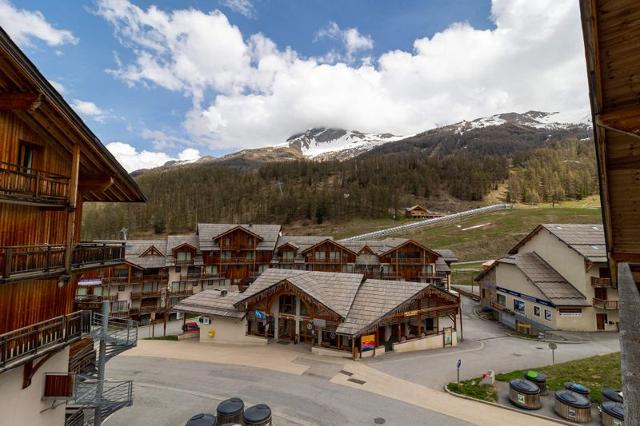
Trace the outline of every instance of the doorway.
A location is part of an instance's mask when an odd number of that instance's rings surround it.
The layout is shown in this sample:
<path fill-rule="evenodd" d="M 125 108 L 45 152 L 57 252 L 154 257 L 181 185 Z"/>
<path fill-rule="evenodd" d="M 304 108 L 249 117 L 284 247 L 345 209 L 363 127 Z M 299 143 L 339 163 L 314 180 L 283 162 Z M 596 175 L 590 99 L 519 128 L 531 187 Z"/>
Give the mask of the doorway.
<path fill-rule="evenodd" d="M 288 318 L 278 318 L 278 339 L 289 340 L 293 341 L 295 336 L 295 320 Z"/>
<path fill-rule="evenodd" d="M 599 313 L 596 314 L 597 330 L 600 331 L 604 331 L 605 329 L 605 325 L 607 322 L 607 314 Z"/>

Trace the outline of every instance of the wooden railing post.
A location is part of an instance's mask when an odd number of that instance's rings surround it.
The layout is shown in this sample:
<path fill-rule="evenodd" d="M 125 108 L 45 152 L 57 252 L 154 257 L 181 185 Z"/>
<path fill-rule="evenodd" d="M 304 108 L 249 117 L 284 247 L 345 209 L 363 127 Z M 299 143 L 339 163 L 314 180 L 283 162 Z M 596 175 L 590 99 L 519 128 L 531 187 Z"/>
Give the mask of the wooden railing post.
<path fill-rule="evenodd" d="M 11 248 L 7 248 L 5 249 L 4 260 L 4 267 L 3 276 L 5 279 L 10 277 L 11 275 L 12 255 L 13 255 L 12 250 Z"/>

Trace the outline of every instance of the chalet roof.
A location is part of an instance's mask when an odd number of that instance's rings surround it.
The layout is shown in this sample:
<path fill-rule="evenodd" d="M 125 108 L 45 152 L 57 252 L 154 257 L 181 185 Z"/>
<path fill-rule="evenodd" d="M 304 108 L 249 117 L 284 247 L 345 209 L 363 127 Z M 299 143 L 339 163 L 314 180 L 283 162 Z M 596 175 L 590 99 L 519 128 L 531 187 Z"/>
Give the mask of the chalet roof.
<path fill-rule="evenodd" d="M 303 253 L 312 249 L 316 246 L 326 243 L 331 243 L 342 248 L 342 249 L 346 250 L 350 252 L 354 255 L 357 255 L 357 252 L 348 247 L 342 242 L 335 240 L 334 241 L 331 237 L 327 237 L 323 240 L 321 240 L 313 244 L 302 250 L 301 249 L 301 253 Z"/>
<path fill-rule="evenodd" d="M 359 252 L 366 246 L 370 248 L 375 255 L 380 255 L 388 251 L 405 243 L 410 240 L 403 238 L 386 238 L 388 239 L 374 240 L 348 241 L 343 240 L 339 240 L 340 244 L 344 246 L 357 253 Z"/>
<path fill-rule="evenodd" d="M 29 114 L 35 126 L 39 126 L 54 135 L 59 134 L 64 135 L 54 140 L 70 154 L 73 144 L 77 143 L 80 148 L 80 184 L 84 178 L 113 178 L 112 184 L 101 190 L 87 190 L 80 193 L 85 201 L 145 202 L 146 198 L 135 181 L 83 121 L 80 117 L 0 26 L 0 57 L 2 57 L 2 66 L 0 70 L 0 85 L 3 93 L 30 93 L 42 96 L 39 107 Z"/>
<path fill-rule="evenodd" d="M 444 261 L 448 263 L 454 263 L 459 261 L 457 260 L 459 260 L 457 256 L 452 250 L 448 249 L 433 249 L 433 252 L 434 251 L 444 258 Z"/>
<path fill-rule="evenodd" d="M 171 254 L 172 250 L 176 248 L 185 244 L 191 246 L 197 250 L 199 249 L 199 240 L 197 234 L 187 234 L 185 235 L 169 235 L 167 238 L 167 253 Z"/>
<path fill-rule="evenodd" d="M 267 269 L 255 280 L 243 294 L 242 298 L 237 302 L 242 302 L 282 282 L 286 281 L 295 286 L 343 318 L 346 317 L 360 285 L 363 279 L 363 274 L 340 273 L 279 269 Z"/>
<path fill-rule="evenodd" d="M 338 326 L 337 333 L 353 335 L 357 334 L 410 300 L 419 293 L 429 287 L 432 284 L 412 282 L 368 279 L 362 285 L 357 294 L 345 321 Z"/>
<path fill-rule="evenodd" d="M 426 208 L 420 205 L 416 205 L 409 207 L 405 208 L 406 211 L 411 211 L 417 209 L 421 209 L 427 211 L 429 211 Z"/>
<path fill-rule="evenodd" d="M 165 257 L 167 250 L 167 243 L 165 239 L 150 239 L 146 240 L 126 240 L 125 249 L 125 260 L 130 263 L 145 269 L 161 268 L 165 266 Z M 163 256 L 155 255 L 140 256 L 144 253 L 152 246 L 156 248 Z"/>
<path fill-rule="evenodd" d="M 298 251 L 303 251 L 319 242 L 323 241 L 327 239 L 332 239 L 328 236 L 305 236 L 287 235 L 283 235 L 278 238 L 276 248 L 278 249 L 286 244 L 290 244 L 296 247 Z"/>
<path fill-rule="evenodd" d="M 517 244 L 514 248 L 509 251 L 509 254 L 516 254 L 520 248 L 534 236 L 538 234 L 543 228 L 591 262 L 607 262 L 607 258 L 604 232 L 602 224 L 542 224 L 537 227 L 526 237 Z"/>
<path fill-rule="evenodd" d="M 219 247 L 214 244 L 214 238 L 231 230 L 240 227 L 245 229 L 249 232 L 257 235 L 261 237 L 263 241 L 259 241 L 256 247 L 257 250 L 274 250 L 280 234 L 281 225 L 271 224 L 219 224 L 199 223 L 197 226 L 200 249 L 203 251 L 218 251 Z"/>
<path fill-rule="evenodd" d="M 515 265 L 544 296 L 556 306 L 590 306 L 585 296 L 568 282 L 565 278 L 546 262 L 535 252 L 529 252 L 506 257 L 498 260 L 492 268 L 501 263 Z"/>
<path fill-rule="evenodd" d="M 451 272 L 451 270 L 444 257 L 438 257 L 435 266 L 436 272 Z"/>
<path fill-rule="evenodd" d="M 236 309 L 234 305 L 243 294 L 237 291 L 229 291 L 223 296 L 221 290 L 205 290 L 182 300 L 172 308 L 178 311 L 208 315 L 236 318 L 240 319 L 246 314 L 242 311 Z"/>

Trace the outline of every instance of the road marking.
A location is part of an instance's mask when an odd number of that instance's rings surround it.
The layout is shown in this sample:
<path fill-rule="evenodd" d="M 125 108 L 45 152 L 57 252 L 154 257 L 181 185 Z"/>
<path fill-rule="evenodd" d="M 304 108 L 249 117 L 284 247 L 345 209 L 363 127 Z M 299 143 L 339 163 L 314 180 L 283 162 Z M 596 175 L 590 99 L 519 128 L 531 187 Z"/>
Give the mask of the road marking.
<path fill-rule="evenodd" d="M 146 387 L 171 391 L 188 394 L 199 397 L 221 401 L 229 398 L 231 396 L 206 393 L 184 389 L 173 387 L 135 381 L 134 386 Z M 283 413 L 276 409 L 271 408 L 275 417 L 281 418 L 290 424 L 305 426 L 316 426 L 319 424 L 309 422 Z M 259 402 L 251 402 L 244 400 L 246 406 L 251 406 L 256 404 Z"/>

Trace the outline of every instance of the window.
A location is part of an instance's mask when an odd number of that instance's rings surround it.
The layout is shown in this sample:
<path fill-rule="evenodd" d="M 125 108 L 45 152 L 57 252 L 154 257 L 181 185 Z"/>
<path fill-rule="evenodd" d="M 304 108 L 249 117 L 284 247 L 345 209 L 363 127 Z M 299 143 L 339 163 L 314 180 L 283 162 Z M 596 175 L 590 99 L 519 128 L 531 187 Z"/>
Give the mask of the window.
<path fill-rule="evenodd" d="M 353 273 L 354 271 L 354 265 L 352 264 L 345 264 L 347 265 L 342 265 L 342 272 L 349 273 Z"/>
<path fill-rule="evenodd" d="M 126 287 L 124 286 L 126 285 L 118 285 L 118 291 L 120 292 L 124 292 Z"/>
<path fill-rule="evenodd" d="M 103 288 L 98 286 L 93 288 L 93 294 L 97 296 L 101 296 L 103 293 Z"/>
<path fill-rule="evenodd" d="M 231 238 L 229 237 L 225 237 L 224 240 L 224 245 L 226 246 L 230 246 L 231 244 Z"/>
<path fill-rule="evenodd" d="M 210 275 L 215 275 L 218 273 L 217 269 L 217 265 L 209 265 L 205 266 L 205 274 Z"/>
<path fill-rule="evenodd" d="M 223 251 L 221 255 L 222 259 L 230 259 L 232 256 L 232 252 L 230 251 Z"/>
<path fill-rule="evenodd" d="M 180 266 L 176 266 L 175 268 L 175 272 L 177 273 L 181 273 L 181 268 Z"/>
<path fill-rule="evenodd" d="M 21 142 L 19 146 L 18 159 L 18 164 L 23 172 L 31 172 L 31 169 L 37 167 L 37 161 L 41 150 L 38 146 L 23 142 Z"/>
<path fill-rule="evenodd" d="M 283 251 L 282 254 L 283 260 L 293 260 L 294 258 L 294 252 L 289 250 L 285 250 L 287 251 Z"/>
<path fill-rule="evenodd" d="M 87 295 L 87 288 L 83 286 L 79 286 L 77 289 L 77 290 L 76 294 L 80 296 Z"/>
<path fill-rule="evenodd" d="M 497 303 L 501 305 L 506 306 L 506 298 L 505 296 L 501 294 L 497 294 Z"/>
<path fill-rule="evenodd" d="M 315 252 L 315 260 L 320 261 L 325 259 L 326 255 L 326 253 L 325 252 L 317 251 L 319 252 Z"/>
<path fill-rule="evenodd" d="M 536 306 L 534 306 L 534 315 L 538 317 L 540 317 L 540 307 Z"/>
<path fill-rule="evenodd" d="M 254 252 L 252 251 L 248 251 L 246 254 L 246 259 L 251 260 L 254 258 Z"/>
<path fill-rule="evenodd" d="M 287 314 L 295 314 L 295 296 L 291 295 L 281 295 L 279 299 L 279 312 Z"/>
<path fill-rule="evenodd" d="M 333 252 L 329 252 L 329 256 L 330 260 L 335 261 L 339 260 L 340 256 L 340 253 L 335 251 L 331 251 Z"/>
<path fill-rule="evenodd" d="M 550 321 L 552 320 L 552 312 L 549 310 L 545 309 L 545 320 Z"/>
<path fill-rule="evenodd" d="M 560 316 L 564 316 L 577 317 L 581 316 L 582 312 L 582 308 L 559 308 L 558 310 Z"/>
<path fill-rule="evenodd" d="M 433 272 L 433 265 L 429 265 L 431 264 L 427 265 L 424 265 L 422 269 L 422 272 L 426 274 L 432 274 Z"/>
<path fill-rule="evenodd" d="M 191 252 L 187 251 L 181 251 L 176 253 L 177 257 L 177 260 L 183 262 L 190 261 L 191 259 Z"/>
<path fill-rule="evenodd" d="M 247 238 L 247 244 L 249 245 L 253 245 L 253 240 L 252 236 L 248 235 Z"/>
<path fill-rule="evenodd" d="M 514 311 L 520 313 L 524 313 L 525 311 L 525 302 L 517 299 L 514 299 L 513 303 L 514 309 Z"/>

